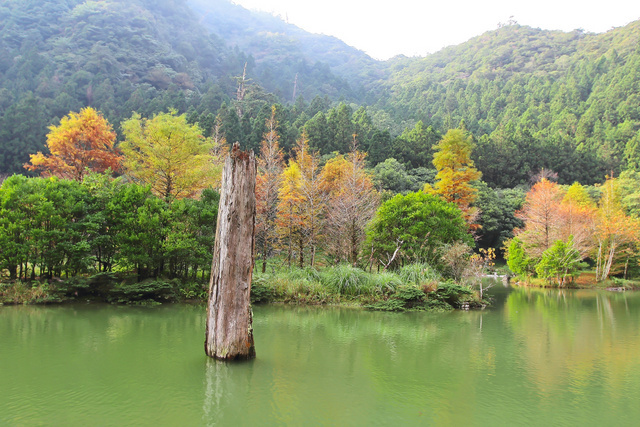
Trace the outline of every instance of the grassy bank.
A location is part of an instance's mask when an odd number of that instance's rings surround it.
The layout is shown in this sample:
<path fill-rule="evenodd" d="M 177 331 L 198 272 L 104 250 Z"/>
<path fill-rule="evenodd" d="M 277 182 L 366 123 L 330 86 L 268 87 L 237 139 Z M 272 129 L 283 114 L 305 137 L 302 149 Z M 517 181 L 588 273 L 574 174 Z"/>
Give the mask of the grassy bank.
<path fill-rule="evenodd" d="M 0 304 L 45 304 L 62 303 L 78 301 L 103 302 L 118 304 L 129 304 L 150 305 L 168 302 L 177 302 L 194 299 L 203 300 L 207 297 L 206 287 L 203 283 L 193 282 L 186 282 L 176 279 L 171 280 L 159 279 L 153 279 L 137 282 L 133 276 L 109 273 L 102 273 L 91 276 L 78 276 L 67 280 L 55 279 L 46 283 L 17 281 L 10 283 L 0 283 Z"/>
<path fill-rule="evenodd" d="M 609 278 L 603 281 L 597 281 L 596 276 L 594 271 L 583 271 L 578 275 L 563 288 L 568 289 L 590 289 L 613 290 L 640 290 L 640 279 L 630 280 L 614 277 Z M 552 288 L 559 288 L 556 284 L 540 278 L 522 277 L 515 276 L 511 281 L 512 285 Z"/>
<path fill-rule="evenodd" d="M 439 274 L 426 264 L 411 264 L 395 272 L 370 273 L 348 265 L 329 267 L 319 270 L 308 268 L 302 269 L 294 268 L 279 272 L 265 274 L 255 273 L 252 288 L 252 303 L 273 302 L 301 304 L 341 304 L 362 306 L 368 309 L 395 311 L 418 310 L 449 310 L 457 308 L 478 308 L 486 305 L 488 301 L 480 301 L 476 291 L 466 286 L 443 280 Z"/>
<path fill-rule="evenodd" d="M 480 300 L 476 291 L 466 286 L 442 279 L 440 275 L 426 264 L 412 264 L 394 272 L 370 273 L 348 265 L 328 267 L 319 270 L 308 268 L 303 269 L 293 268 L 265 274 L 255 272 L 251 295 L 252 303 L 282 303 L 319 305 L 323 304 L 359 306 L 369 309 L 395 311 L 418 310 L 449 310 L 459 308 L 480 308 L 489 302 Z M 156 279 L 137 282 L 131 277 L 108 273 L 86 277 L 77 277 L 66 280 L 55 280 L 47 283 L 19 282 L 0 284 L 0 304 L 45 304 L 78 301 L 96 301 L 120 304 L 153 304 L 191 300 L 205 301 L 207 297 L 207 285 L 201 282 L 186 283 L 177 279 L 171 280 Z"/>

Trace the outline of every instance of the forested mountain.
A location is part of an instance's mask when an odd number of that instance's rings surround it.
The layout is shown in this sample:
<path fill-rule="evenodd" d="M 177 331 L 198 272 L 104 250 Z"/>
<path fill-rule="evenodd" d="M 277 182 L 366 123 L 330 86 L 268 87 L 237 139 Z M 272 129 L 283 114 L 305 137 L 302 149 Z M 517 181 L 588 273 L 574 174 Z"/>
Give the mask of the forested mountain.
<path fill-rule="evenodd" d="M 381 63 L 371 58 L 363 52 L 347 45 L 335 37 L 309 33 L 294 25 L 287 23 L 281 19 L 265 12 L 250 11 L 226 0 L 189 0 L 188 3 L 197 14 L 200 22 L 208 31 L 222 38 L 232 47 L 236 46 L 242 51 L 250 55 L 255 78 L 262 82 L 266 89 L 279 95 L 285 100 L 294 101 L 296 97 L 301 95 L 310 100 L 317 94 L 353 99 L 356 94 L 363 95 L 358 90 L 362 84 L 363 77 L 377 78 Z"/>
<path fill-rule="evenodd" d="M 237 81 L 247 63 L 247 103 L 271 104 L 291 99 L 295 75 L 286 82 L 279 70 L 273 71 L 275 60 L 264 64 L 236 47 L 233 38 L 229 43 L 205 29 L 198 14 L 189 8 L 185 0 L 114 0 L 96 1 L 74 0 L 38 0 L 24 1 L 10 0 L 0 4 L 0 173 L 23 172 L 22 165 L 28 158 L 28 154 L 43 149 L 47 127 L 68 112 L 89 105 L 100 109 L 111 122 L 117 125 L 133 111 L 148 115 L 171 108 L 184 112 L 191 107 L 202 117 L 215 116 L 222 105 L 235 97 Z M 302 58 L 299 73 L 299 94 L 311 98 L 317 94 L 329 95 L 334 101 L 350 92 L 346 79 L 336 77 L 327 64 L 306 62 Z M 225 31 L 234 25 L 234 15 L 218 15 Z M 280 96 L 268 92 L 262 88 L 269 88 Z M 321 105 L 330 103 L 329 97 Z M 283 83 L 291 86 L 281 89 Z"/>
<path fill-rule="evenodd" d="M 0 8 L 0 113 L 0 162 L 2 171 L 18 172 L 29 154 L 42 149 L 47 126 L 72 110 L 77 111 L 85 105 L 97 106 L 114 124 L 131 115 L 132 110 L 149 113 L 172 107 L 184 109 L 195 92 L 204 92 L 213 98 L 224 91 L 225 85 L 234 86 L 233 82 L 220 79 L 230 69 L 244 60 L 235 58 L 227 51 L 222 41 L 193 24 L 194 18 L 188 9 L 177 7 L 175 1 L 107 1 L 59 0 L 17 1 L 5 1 Z M 221 104 L 212 102 L 215 111 Z"/>
<path fill-rule="evenodd" d="M 267 14 L 250 12 L 225 0 L 6 0 L 0 6 L 0 173 L 24 172 L 22 166 L 29 154 L 43 149 L 48 124 L 56 124 L 63 115 L 89 105 L 101 110 L 120 134 L 119 124 L 135 111 L 147 116 L 173 108 L 199 124 L 209 136 L 218 117 L 219 129 L 229 142 L 238 140 L 248 148 L 258 147 L 271 106 L 276 104 L 282 146 L 288 150 L 305 129 L 311 146 L 324 154 L 346 150 L 355 132 L 362 148 L 368 151 L 371 166 L 385 162 L 378 168 L 406 174 L 395 190 L 414 188 L 432 176 L 432 147 L 449 128 L 465 126 L 476 138 L 475 161 L 486 182 L 493 187 L 511 187 L 528 182 L 531 175 L 543 168 L 556 171 L 562 184 L 577 180 L 586 184 L 603 181 L 606 175 L 640 165 L 640 20 L 602 34 L 548 31 L 510 24 L 423 58 L 398 57 L 382 63 L 332 37 L 311 34 Z M 240 96 L 238 89 L 246 65 L 246 76 Z"/>
<path fill-rule="evenodd" d="M 448 48 L 422 59 L 413 58 L 396 61 L 390 79 L 379 83 L 385 95 L 380 97 L 377 106 L 393 113 L 396 119 L 411 117 L 439 129 L 454 127 L 464 120 L 466 126 L 479 140 L 476 160 L 488 181 L 504 186 L 511 186 L 522 181 L 531 168 L 522 166 L 526 159 L 556 157 L 556 163 L 540 164 L 533 168 L 550 167 L 560 173 L 565 182 L 576 178 L 586 183 L 601 180 L 605 173 L 637 165 L 640 121 L 640 20 L 600 35 L 576 31 L 569 33 L 545 31 L 517 25 L 509 25 L 475 38 L 461 45 Z"/>

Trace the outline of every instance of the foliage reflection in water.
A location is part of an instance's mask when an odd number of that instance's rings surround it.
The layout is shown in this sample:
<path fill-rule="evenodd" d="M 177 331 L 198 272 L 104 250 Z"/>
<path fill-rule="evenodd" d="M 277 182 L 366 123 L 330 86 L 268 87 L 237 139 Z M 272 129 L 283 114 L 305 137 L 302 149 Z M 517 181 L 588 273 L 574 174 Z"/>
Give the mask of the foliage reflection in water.
<path fill-rule="evenodd" d="M 633 424 L 640 416 L 640 334 L 640 293 L 613 293 L 577 290 L 504 289 L 498 286 L 492 289 L 496 299 L 495 309 L 482 311 L 439 313 L 383 313 L 349 309 L 281 306 L 257 306 L 254 310 L 254 327 L 258 359 L 249 362 L 223 363 L 204 357 L 204 307 L 181 305 L 147 308 L 106 306 L 0 307 L 0 382 L 3 392 L 0 407 L 0 425 L 64 424 L 261 425 L 302 424 L 479 424 L 580 424 L 584 425 Z"/>

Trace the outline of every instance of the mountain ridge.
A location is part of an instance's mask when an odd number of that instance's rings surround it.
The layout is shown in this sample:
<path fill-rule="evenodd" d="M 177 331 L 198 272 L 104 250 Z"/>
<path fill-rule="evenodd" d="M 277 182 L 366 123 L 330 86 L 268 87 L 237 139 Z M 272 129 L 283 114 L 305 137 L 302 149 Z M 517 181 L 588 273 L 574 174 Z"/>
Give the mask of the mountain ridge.
<path fill-rule="evenodd" d="M 601 34 L 543 30 L 515 24 L 488 31 L 463 43 L 420 58 L 399 56 L 380 62 L 330 36 L 314 35 L 268 14 L 257 14 L 223 0 L 103 0 L 38 0 L 29 2 L 9 1 L 0 6 L 0 173 L 21 172 L 29 153 L 43 149 L 47 127 L 64 115 L 88 105 L 98 108 L 116 125 L 136 111 L 146 116 L 171 108 L 187 115 L 209 133 L 217 116 L 222 120 L 228 141 L 244 140 L 249 148 L 259 144 L 265 119 L 272 104 L 278 104 L 284 146 L 290 146 L 303 130 L 332 126 L 348 136 L 359 120 L 369 131 L 360 131 L 363 146 L 375 151 L 376 163 L 392 155 L 415 167 L 428 166 L 429 146 L 421 147 L 420 161 L 410 161 L 411 150 L 403 149 L 413 128 L 431 129 L 429 141 L 450 128 L 463 125 L 477 138 L 476 161 L 492 185 L 511 186 L 526 180 L 527 168 L 564 168 L 562 180 L 577 178 L 593 183 L 608 170 L 619 171 L 637 163 L 640 135 L 640 20 Z M 563 162 L 531 162 L 500 177 L 500 168 L 510 168 L 493 153 L 520 153 L 528 143 L 538 151 L 528 157 L 540 156 L 557 146 L 567 153 Z M 311 143 L 324 152 L 329 146 L 343 149 L 346 142 L 335 143 L 328 134 L 312 133 Z M 246 97 L 239 99 L 236 91 L 246 65 Z"/>

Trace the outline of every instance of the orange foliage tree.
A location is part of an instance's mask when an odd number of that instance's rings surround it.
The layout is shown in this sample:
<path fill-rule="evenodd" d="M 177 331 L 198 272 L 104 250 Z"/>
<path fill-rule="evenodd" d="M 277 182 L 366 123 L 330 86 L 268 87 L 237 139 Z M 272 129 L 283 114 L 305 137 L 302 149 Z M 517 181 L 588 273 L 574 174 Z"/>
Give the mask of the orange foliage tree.
<path fill-rule="evenodd" d="M 560 237 L 563 241 L 568 242 L 571 236 L 573 245 L 578 251 L 583 259 L 592 253 L 594 246 L 594 241 L 593 236 L 596 223 L 596 206 L 589 196 L 583 186 L 576 182 L 569 187 L 562 200 L 559 207 L 560 221 Z"/>
<path fill-rule="evenodd" d="M 317 248 L 321 238 L 324 222 L 325 203 L 326 197 L 322 183 L 319 153 L 310 151 L 306 132 L 297 141 L 293 151 L 293 155 L 282 175 L 282 184 L 279 191 L 280 201 L 278 205 L 278 222 L 281 235 L 287 248 L 287 259 L 290 265 L 294 247 L 297 251 L 299 266 L 303 268 L 304 264 L 305 251 L 310 253 L 310 265 L 314 267 L 316 258 Z"/>
<path fill-rule="evenodd" d="M 347 260 L 355 265 L 361 245 L 365 237 L 365 228 L 374 215 L 379 203 L 379 198 L 373 184 L 371 176 L 365 169 L 365 163 L 366 153 L 362 152 L 357 149 L 356 135 L 353 135 L 351 151 L 346 157 L 339 156 L 327 162 L 322 172 L 323 187 L 329 196 L 327 206 L 327 240 L 329 253 L 338 259 Z"/>
<path fill-rule="evenodd" d="M 88 172 L 97 172 L 102 173 L 109 169 L 115 172 L 120 170 L 122 158 L 114 146 L 116 135 L 108 121 L 97 111 L 90 107 L 82 109 L 79 113 L 70 112 L 68 116 L 63 117 L 59 126 L 50 126 L 47 138 L 47 146 L 51 154 L 46 156 L 41 152 L 30 155 L 30 161 L 23 166 L 30 171 L 39 172 L 44 176 L 56 176 L 60 178 L 81 181 Z"/>
<path fill-rule="evenodd" d="M 281 175 L 284 167 L 282 151 L 279 146 L 279 136 L 277 130 L 278 123 L 275 117 L 275 107 L 272 107 L 272 115 L 266 122 L 268 130 L 264 135 L 261 144 L 260 155 L 258 159 L 258 172 L 256 180 L 256 248 L 262 259 L 262 272 L 266 272 L 267 259 L 271 254 L 277 242 L 277 230 L 276 223 L 278 208 L 278 192 L 282 179 Z"/>
<path fill-rule="evenodd" d="M 555 183 L 543 178 L 542 180 L 535 184 L 527 194 L 525 202 L 521 210 L 516 213 L 516 216 L 524 222 L 525 226 L 523 230 L 519 230 L 518 237 L 523 243 L 527 254 L 532 258 L 540 258 L 543 252 L 549 248 L 557 240 L 562 238 L 561 228 L 562 217 L 560 213 L 560 204 L 563 197 L 563 193 L 560 187 Z"/>
<path fill-rule="evenodd" d="M 462 212 L 464 218 L 471 230 L 479 229 L 479 225 L 476 223 L 479 213 L 477 208 L 472 206 L 477 197 L 477 189 L 470 184 L 481 178 L 482 174 L 475 167 L 471 155 L 474 146 L 470 135 L 461 129 L 450 129 L 434 148 L 435 152 L 433 162 L 437 170 L 435 187 L 433 189 L 428 183 L 425 187 L 425 192 L 438 195 L 450 202 L 455 203 Z"/>

